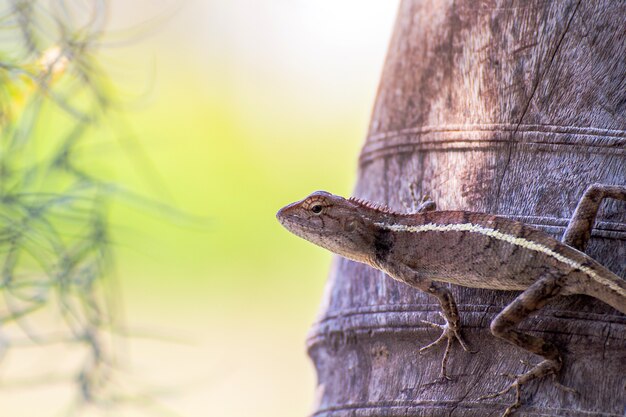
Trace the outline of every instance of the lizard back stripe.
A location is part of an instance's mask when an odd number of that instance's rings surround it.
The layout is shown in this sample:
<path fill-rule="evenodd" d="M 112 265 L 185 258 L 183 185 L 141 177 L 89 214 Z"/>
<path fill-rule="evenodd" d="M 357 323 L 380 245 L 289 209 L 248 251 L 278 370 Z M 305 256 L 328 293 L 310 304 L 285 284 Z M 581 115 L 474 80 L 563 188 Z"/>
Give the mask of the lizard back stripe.
<path fill-rule="evenodd" d="M 443 232 L 453 231 L 477 233 L 534 251 L 543 253 L 587 274 L 596 280 L 620 293 L 624 291 L 612 281 L 601 276 L 592 269 L 576 261 L 556 252 L 545 246 L 529 240 L 504 233 L 497 230 L 470 223 L 454 224 L 438 224 L 432 223 L 414 226 L 382 223 L 375 223 L 375 225 L 391 231 L 415 233 L 434 231 Z"/>

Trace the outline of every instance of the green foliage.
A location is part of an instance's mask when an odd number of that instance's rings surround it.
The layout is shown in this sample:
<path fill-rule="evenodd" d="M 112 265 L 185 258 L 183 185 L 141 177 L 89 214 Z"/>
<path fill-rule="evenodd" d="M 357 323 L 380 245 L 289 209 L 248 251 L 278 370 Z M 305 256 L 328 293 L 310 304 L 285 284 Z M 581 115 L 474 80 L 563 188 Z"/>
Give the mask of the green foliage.
<path fill-rule="evenodd" d="M 80 346 L 86 355 L 74 373 L 79 394 L 77 403 L 107 403 L 106 386 L 114 365 L 112 336 L 115 325 L 111 277 L 112 258 L 109 222 L 107 216 L 111 195 L 108 183 L 99 179 L 92 168 L 81 164 L 79 157 L 86 140 L 94 141 L 99 136 L 87 133 L 102 126 L 109 116 L 114 96 L 105 74 L 100 70 L 95 58 L 103 28 L 103 2 L 81 2 L 82 9 L 67 7 L 73 2 L 51 2 L 50 8 L 35 0 L 13 0 L 0 7 L 0 267 L 2 272 L 0 284 L 0 354 L 23 343 L 43 345 L 60 342 Z"/>

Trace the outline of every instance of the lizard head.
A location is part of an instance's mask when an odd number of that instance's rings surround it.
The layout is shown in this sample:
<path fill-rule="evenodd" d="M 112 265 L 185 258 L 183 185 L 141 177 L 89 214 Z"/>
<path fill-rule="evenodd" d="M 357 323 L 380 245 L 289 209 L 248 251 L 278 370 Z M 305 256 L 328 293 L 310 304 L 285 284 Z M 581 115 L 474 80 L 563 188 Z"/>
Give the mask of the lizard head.
<path fill-rule="evenodd" d="M 371 237 L 371 218 L 363 213 L 366 209 L 354 201 L 322 191 L 317 191 L 302 200 L 286 206 L 279 210 L 276 216 L 280 223 L 292 233 L 326 249 L 350 259 L 362 262 L 367 262 L 366 250 L 372 246 Z"/>

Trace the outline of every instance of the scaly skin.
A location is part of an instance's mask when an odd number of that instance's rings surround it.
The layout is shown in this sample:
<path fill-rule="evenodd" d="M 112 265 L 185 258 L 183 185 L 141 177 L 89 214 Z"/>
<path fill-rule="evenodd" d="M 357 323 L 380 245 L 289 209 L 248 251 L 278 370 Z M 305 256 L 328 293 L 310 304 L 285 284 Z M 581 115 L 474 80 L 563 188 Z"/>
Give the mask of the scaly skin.
<path fill-rule="evenodd" d="M 441 377 L 448 378 L 447 363 L 452 343 L 456 339 L 465 350 L 470 350 L 461 335 L 461 324 L 456 304 L 449 290 L 438 283 L 444 282 L 468 287 L 501 290 L 523 290 L 521 294 L 492 321 L 491 330 L 494 335 L 533 353 L 542 356 L 544 360 L 524 374 L 519 376 L 503 391 L 480 398 L 494 398 L 515 388 L 516 400 L 502 415 L 507 416 L 520 406 L 520 386 L 534 379 L 559 372 L 562 366 L 561 354 L 553 344 L 541 338 L 514 330 L 517 324 L 558 295 L 585 294 L 596 298 L 626 314 L 626 282 L 583 252 L 589 239 L 600 202 L 605 198 L 626 199 L 626 187 L 595 184 L 589 187 L 581 200 L 561 242 L 541 231 L 519 222 L 492 215 L 462 211 L 436 211 L 433 202 L 423 201 L 416 213 L 406 214 L 394 212 L 387 208 L 357 199 L 346 199 L 320 190 L 300 201 L 286 206 L 277 213 L 278 221 L 291 232 L 313 243 L 351 260 L 367 264 L 386 273 L 393 278 L 435 296 L 440 303 L 445 324 L 427 323 L 442 329 L 442 336 L 419 351 L 422 352 L 446 340 L 447 344 L 441 366 Z"/>

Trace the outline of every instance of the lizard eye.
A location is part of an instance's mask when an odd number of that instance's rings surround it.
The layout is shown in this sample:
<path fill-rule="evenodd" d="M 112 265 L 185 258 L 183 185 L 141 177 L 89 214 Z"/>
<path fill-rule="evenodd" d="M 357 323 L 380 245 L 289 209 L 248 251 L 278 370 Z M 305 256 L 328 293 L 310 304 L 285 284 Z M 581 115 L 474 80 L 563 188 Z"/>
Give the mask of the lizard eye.
<path fill-rule="evenodd" d="M 323 208 L 321 204 L 316 204 L 310 207 L 311 211 L 315 214 L 320 214 L 322 212 L 322 208 Z"/>

